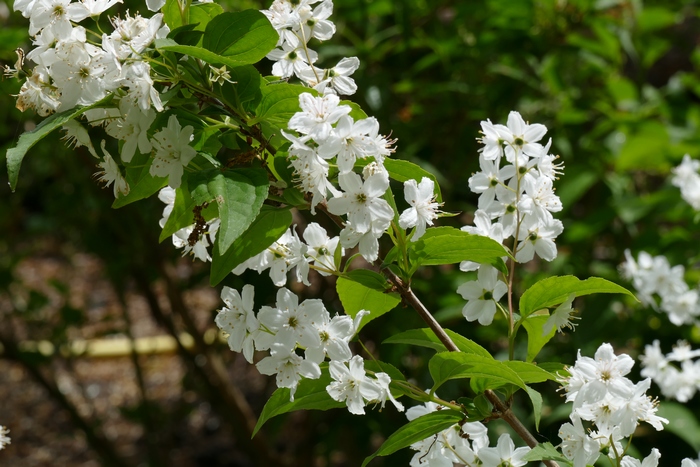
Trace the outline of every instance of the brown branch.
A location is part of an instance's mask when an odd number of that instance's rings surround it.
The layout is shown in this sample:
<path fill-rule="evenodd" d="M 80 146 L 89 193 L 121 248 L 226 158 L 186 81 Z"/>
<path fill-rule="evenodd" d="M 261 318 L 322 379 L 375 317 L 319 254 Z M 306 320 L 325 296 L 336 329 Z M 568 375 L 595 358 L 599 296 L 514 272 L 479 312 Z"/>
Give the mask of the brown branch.
<path fill-rule="evenodd" d="M 449 351 L 458 352 L 460 351 L 441 326 L 404 281 L 387 268 L 382 271 L 388 279 L 395 287 L 401 296 L 404 302 L 414 308 L 438 338 Z M 512 411 L 500 398 L 497 394 L 490 390 L 485 390 L 484 395 L 492 404 L 498 417 L 507 422 L 511 427 L 526 444 L 532 448 L 539 444 L 538 442 Z M 550 467 L 559 467 L 555 461 L 550 460 L 546 460 L 542 463 Z"/>

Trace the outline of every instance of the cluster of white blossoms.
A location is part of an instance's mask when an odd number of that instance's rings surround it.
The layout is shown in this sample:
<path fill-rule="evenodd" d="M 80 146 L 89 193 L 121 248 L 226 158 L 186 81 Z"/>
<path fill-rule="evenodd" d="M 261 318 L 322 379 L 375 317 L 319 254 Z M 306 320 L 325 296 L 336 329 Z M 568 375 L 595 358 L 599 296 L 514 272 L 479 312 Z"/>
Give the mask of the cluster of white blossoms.
<path fill-rule="evenodd" d="M 322 41 L 330 39 L 336 31 L 335 25 L 328 19 L 334 10 L 332 0 L 325 0 L 313 7 L 320 0 L 275 0 L 269 10 L 262 10 L 279 34 L 279 40 L 276 48 L 267 55 L 268 59 L 275 61 L 272 70 L 273 75 L 285 79 L 295 76 L 322 94 L 352 95 L 358 89 L 353 79 L 349 77 L 359 66 L 359 59 L 355 57 L 343 58 L 334 67 L 327 69 L 318 68 L 314 65 L 319 55 L 308 47 L 308 42 L 313 38 Z"/>
<path fill-rule="evenodd" d="M 628 456 L 619 459 L 626 450 L 621 441 L 631 436 L 641 421 L 648 423 L 657 430 L 662 430 L 667 420 L 656 415 L 657 403 L 646 394 L 652 381 L 648 378 L 636 384 L 624 376 L 630 372 L 634 364 L 633 359 L 625 354 L 616 356 L 611 345 L 606 343 L 598 348 L 593 358 L 581 356 L 580 350 L 575 366 L 567 368 L 570 376 L 562 380 L 567 402 L 574 402 L 570 417 L 571 423 L 563 424 L 559 431 L 559 436 L 562 441 L 560 447 L 564 455 L 573 462 L 573 467 L 583 467 L 595 463 L 602 450 L 606 450 L 609 457 L 627 466 L 643 465 L 647 467 L 654 467 L 658 465 L 659 452 L 654 450 L 642 463 Z M 584 420 L 590 427 L 584 428 Z"/>
<path fill-rule="evenodd" d="M 156 113 L 165 109 L 154 83 L 147 50 L 155 39 L 165 37 L 169 31 L 160 12 L 147 19 L 140 15 L 110 18 L 113 29 L 110 33 L 102 32 L 101 36 L 77 24 L 88 18 L 95 20 L 103 13 L 122 0 L 92 0 L 88 1 L 52 0 L 15 0 L 14 9 L 30 20 L 29 32 L 33 39 L 33 49 L 25 57 L 36 65 L 29 73 L 17 97 L 17 106 L 20 110 L 33 109 L 42 116 L 80 106 L 91 105 L 110 95 L 114 96 L 108 107 L 89 110 L 84 114 L 91 126 L 102 125 L 108 135 L 122 142 L 120 154 L 121 163 L 129 163 L 137 152 L 153 156 L 149 174 L 169 178 L 169 186 L 179 187 L 183 170 L 197 153 L 190 145 L 194 129 L 190 126 L 182 127 L 174 115 L 170 116 L 167 126 L 149 137 L 148 132 L 156 118 Z M 103 154 L 99 163 L 98 179 L 107 185 L 114 184 L 114 196 L 129 194 L 129 187 L 117 162 L 107 150 L 103 141 L 101 146 Z M 63 126 L 69 144 L 86 147 L 93 156 L 100 158 L 91 141 L 87 130 L 80 122 L 72 120 Z M 13 68 L 5 67 L 5 74 L 17 77 L 24 72 L 22 58 Z M 151 11 L 156 11 L 160 5 L 149 4 Z M 90 34 L 101 40 L 88 39 Z"/>
<path fill-rule="evenodd" d="M 462 230 L 478 235 L 486 236 L 506 246 L 510 243 L 515 260 L 521 263 L 531 261 L 535 255 L 550 262 L 558 255 L 554 239 L 563 232 L 563 224 L 551 214 L 562 210 L 561 201 L 554 191 L 553 183 L 562 173 L 563 165 L 556 162 L 558 156 L 550 155 L 551 139 L 544 147 L 540 142 L 548 129 L 543 124 L 527 124 L 518 112 L 513 111 L 508 115 L 507 125 L 494 124 L 489 120 L 481 122 L 483 136 L 479 140 L 484 146 L 480 149 L 479 160 L 481 171 L 474 174 L 469 178 L 469 186 L 472 192 L 479 194 L 478 209 L 474 215 L 474 226 L 464 226 Z M 478 320 L 483 326 L 491 323 L 497 310 L 497 303 L 507 291 L 506 283 L 498 279 L 498 271 L 492 266 L 463 261 L 459 267 L 464 271 L 479 270 L 477 281 L 470 281 L 460 286 L 457 291 L 468 301 L 463 310 L 463 314 L 468 321 Z"/>
<path fill-rule="evenodd" d="M 671 179 L 672 184 L 680 188 L 682 198 L 697 211 L 700 211 L 700 174 L 697 173 L 700 168 L 700 161 L 692 159 L 686 153 L 680 165 L 672 170 L 673 176 Z"/>
<path fill-rule="evenodd" d="M 700 292 L 696 289 L 691 289 L 684 279 L 685 269 L 682 265 L 670 266 L 668 259 L 664 256 L 653 256 L 643 251 L 638 254 L 637 261 L 627 249 L 625 253 L 626 261 L 620 265 L 620 272 L 624 278 L 631 281 L 639 299 L 644 304 L 667 314 L 670 321 L 677 326 L 697 323 L 700 315 Z"/>
<path fill-rule="evenodd" d="M 335 253 L 339 246 L 339 237 L 330 238 L 325 229 L 316 223 L 311 223 L 306 226 L 301 240 L 295 230 L 296 226 L 291 227 L 276 241 L 262 252 L 237 266 L 232 272 L 238 276 L 248 269 L 251 269 L 261 273 L 269 269 L 270 278 L 276 286 L 281 287 L 285 285 L 287 281 L 288 272 L 295 268 L 297 281 L 309 286 L 308 275 L 311 267 L 326 277 L 339 269 L 335 262 Z M 344 255 L 344 250 L 340 246 L 340 255 Z"/>
<path fill-rule="evenodd" d="M 34 48 L 25 56 L 36 64 L 21 89 L 17 101 L 17 107 L 21 110 L 32 108 L 43 116 L 80 105 L 90 105 L 119 89 L 124 91 L 126 99 L 145 111 L 153 106 L 159 110 L 163 109 L 158 93 L 153 87 L 149 62 L 141 55 L 157 37 L 164 37 L 168 31 L 168 27 L 162 25 L 163 14 L 157 14 L 146 20 L 138 14 L 134 17 L 128 15 L 123 19 L 117 17 L 111 18 L 113 29 L 112 34 L 102 33 L 100 47 L 86 37 L 94 33 L 76 24 L 88 18 L 96 19 L 105 11 L 122 0 L 85 1 L 55 0 L 15 0 L 14 9 L 30 20 L 29 32 L 33 39 Z M 5 72 L 20 74 L 20 69 Z"/>
<path fill-rule="evenodd" d="M 10 430 L 5 427 L 1 425 L 0 426 L 0 450 L 4 449 L 7 445 L 11 444 L 11 438 L 8 436 L 10 432 Z"/>
<path fill-rule="evenodd" d="M 700 360 L 693 360 L 700 356 L 700 350 L 693 350 L 687 342 L 679 340 L 671 352 L 665 355 L 661 350 L 659 341 L 655 339 L 652 345 L 646 345 L 644 354 L 640 356 L 643 368 L 641 372 L 642 376 L 651 378 L 660 388 L 662 393 L 665 397 L 672 398 L 684 403 L 690 400 L 700 388 Z"/>
<path fill-rule="evenodd" d="M 269 355 L 258 361 L 256 365 L 261 374 L 275 375 L 278 388 L 289 388 L 292 401 L 301 378 L 317 379 L 322 375 L 320 366 L 328 357 L 330 374 L 333 380 L 326 388 L 331 398 L 345 403 L 352 414 L 363 414 L 366 403 L 377 402 L 383 407 L 388 399 L 400 410 L 404 407 L 393 397 L 389 389 L 391 379 L 386 373 L 378 372 L 371 377 L 365 372 L 363 358 L 352 354 L 349 343 L 359 328 L 361 320 L 369 312 L 362 310 L 353 318 L 346 315 L 338 315 L 331 317 L 320 299 L 308 299 L 299 303 L 298 297 L 286 288 L 278 289 L 276 307 L 264 306 L 256 314 L 253 309 L 253 286 L 245 285 L 240 293 L 236 290 L 226 287 L 222 291 L 221 297 L 226 306 L 218 312 L 215 321 L 218 327 L 228 335 L 227 341 L 232 351 L 241 352 L 249 363 L 254 362 L 254 351 L 269 351 Z"/>
<path fill-rule="evenodd" d="M 489 447 L 489 439 L 486 426 L 480 422 L 467 422 L 456 424 L 432 436 L 411 445 L 411 449 L 418 451 L 413 457 L 410 463 L 411 467 L 430 466 L 451 466 L 455 464 L 471 466 L 498 467 L 504 465 L 515 467 L 525 466 L 527 462 L 521 459 L 530 450 L 529 446 L 516 448 L 512 440 L 508 434 L 504 434 L 499 437 L 496 447 Z M 441 407 L 432 402 L 427 402 L 423 405 L 409 408 L 405 414 L 410 421 L 437 410 Z"/>

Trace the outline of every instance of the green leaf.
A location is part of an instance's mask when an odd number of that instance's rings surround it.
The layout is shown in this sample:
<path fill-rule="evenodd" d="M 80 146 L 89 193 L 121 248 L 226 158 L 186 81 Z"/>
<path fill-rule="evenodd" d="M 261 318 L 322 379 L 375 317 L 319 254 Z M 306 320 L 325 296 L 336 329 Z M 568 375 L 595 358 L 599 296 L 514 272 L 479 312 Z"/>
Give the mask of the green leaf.
<path fill-rule="evenodd" d="M 365 459 L 362 465 L 364 467 L 377 456 L 386 456 L 391 454 L 416 442 L 423 440 L 452 426 L 460 422 L 465 417 L 461 412 L 445 409 L 424 415 L 413 420 L 399 429 L 390 436 L 375 453 Z"/>
<path fill-rule="evenodd" d="M 539 424 L 541 419 L 542 411 L 542 398 L 541 394 L 537 391 L 527 386 L 525 386 L 524 390 L 528 395 L 533 405 L 533 414 L 535 423 L 535 427 L 538 432 L 539 430 Z"/>
<path fill-rule="evenodd" d="M 223 98 L 233 106 L 250 102 L 255 102 L 261 98 L 261 91 L 260 86 L 261 80 L 261 76 L 252 64 L 228 69 L 232 83 L 226 82 L 221 86 Z"/>
<path fill-rule="evenodd" d="M 664 426 L 665 430 L 672 432 L 690 445 L 695 452 L 700 451 L 700 426 L 695 413 L 682 404 L 664 401 L 660 403 L 656 415 L 668 419 L 669 423 Z"/>
<path fill-rule="evenodd" d="M 346 313 L 354 318 L 360 310 L 368 310 L 370 313 L 362 319 L 360 329 L 371 321 L 393 309 L 401 301 L 400 296 L 396 293 L 390 293 L 384 292 L 347 278 L 339 277 L 336 283 L 336 290 Z"/>
<path fill-rule="evenodd" d="M 225 65 L 230 68 L 232 68 L 248 64 L 249 63 L 240 62 L 233 60 L 227 57 L 221 56 L 201 47 L 188 45 L 181 45 L 170 39 L 167 38 L 163 39 L 156 39 L 155 46 L 158 51 L 167 51 L 184 54 L 194 58 L 196 58 L 213 65 Z"/>
<path fill-rule="evenodd" d="M 198 173 L 190 179 L 190 185 L 195 187 L 192 190 L 192 196 L 197 204 L 216 202 L 218 206 L 219 216 L 221 222 L 217 235 L 217 243 L 219 252 L 223 254 L 228 250 L 231 245 L 251 224 L 255 220 L 268 193 L 269 183 L 266 170 L 257 168 L 230 169 L 224 172 L 214 169 Z"/>
<path fill-rule="evenodd" d="M 310 92 L 316 96 L 316 91 L 303 86 L 284 83 L 278 84 L 269 84 L 262 88 L 262 98 L 255 112 L 256 118 L 249 124 L 265 121 L 282 129 L 286 129 L 289 119 L 297 112 L 301 111 L 299 103 L 299 95 L 305 92 Z"/>
<path fill-rule="evenodd" d="M 363 285 L 369 288 L 382 292 L 388 290 L 391 286 L 385 277 L 373 271 L 362 269 L 357 269 L 344 274 L 343 277 Z"/>
<path fill-rule="evenodd" d="M 459 352 L 442 352 L 433 356 L 429 363 L 429 371 L 435 383 L 433 388 L 436 389 L 448 380 L 472 378 L 486 379 L 494 383 L 490 386 L 483 389 L 492 389 L 507 384 L 512 384 L 525 390 L 525 384 L 516 372 L 501 362 L 489 357 Z"/>
<path fill-rule="evenodd" d="M 218 3 L 197 3 L 199 4 L 192 5 L 189 10 L 189 24 L 196 24 L 194 29 L 198 31 L 205 31 L 207 26 L 214 18 L 223 13 L 223 9 Z"/>
<path fill-rule="evenodd" d="M 556 328 L 553 327 L 549 333 L 545 335 L 543 333 L 543 327 L 549 317 L 548 315 L 530 315 L 522 322 L 522 326 L 525 328 L 528 335 L 527 360 L 528 362 L 532 362 L 546 344 L 556 334 Z"/>
<path fill-rule="evenodd" d="M 554 460 L 562 463 L 566 465 L 570 465 L 571 461 L 565 457 L 559 452 L 556 449 L 550 442 L 546 442 L 544 443 L 540 443 L 524 455 L 522 459 L 527 462 L 542 460 Z"/>
<path fill-rule="evenodd" d="M 181 5 L 180 0 L 166 0 L 165 4 L 162 8 L 162 12 L 164 16 L 164 21 L 172 31 L 189 23 L 189 12 L 191 0 L 183 1 L 184 5 Z M 181 11 L 181 7 L 185 7 L 183 11 Z"/>
<path fill-rule="evenodd" d="M 394 335 L 383 341 L 382 344 L 403 344 L 414 345 L 431 348 L 440 352 L 446 351 L 446 348 L 430 328 L 426 328 L 405 331 Z M 492 358 L 488 351 L 476 343 L 448 329 L 445 329 L 446 334 L 450 337 L 454 344 L 458 347 L 460 351 L 469 354 L 475 354 L 487 358 Z"/>
<path fill-rule="evenodd" d="M 504 247 L 497 242 L 485 236 L 474 235 L 451 227 L 439 227 L 428 229 L 423 237 L 417 242 L 412 242 L 409 246 L 409 256 L 420 265 L 438 265 L 458 263 L 462 261 L 472 261 L 483 264 L 492 264 L 504 272 L 505 266 L 502 257 L 508 255 Z"/>
<path fill-rule="evenodd" d="M 442 197 L 440 188 L 436 176 L 412 162 L 398 159 L 385 158 L 384 165 L 392 179 L 402 183 L 413 178 L 419 183 L 423 177 L 430 178 L 434 183 L 434 190 L 437 202 L 442 204 Z"/>
<path fill-rule="evenodd" d="M 6 155 L 6 161 L 10 188 L 14 193 L 17 183 L 20 169 L 22 161 L 26 154 L 36 143 L 55 130 L 59 128 L 65 123 L 76 118 L 92 108 L 103 106 L 111 100 L 113 96 L 111 94 L 99 101 L 87 106 L 75 108 L 54 114 L 44 120 L 32 130 L 24 133 L 20 136 L 16 146 L 7 150 Z"/>
<path fill-rule="evenodd" d="M 215 286 L 222 280 L 237 266 L 248 259 L 260 253 L 281 237 L 281 236 L 292 223 L 292 216 L 289 208 L 275 208 L 263 205 L 257 218 L 243 234 L 235 240 L 229 249 L 222 255 L 218 249 L 218 241 L 214 244 L 210 277 L 210 285 Z"/>
<path fill-rule="evenodd" d="M 279 388 L 274 392 L 265 405 L 253 431 L 252 436 L 254 436 L 267 421 L 276 416 L 286 413 L 299 410 L 321 410 L 323 411 L 334 408 L 340 408 L 346 406 L 346 402 L 339 402 L 332 399 L 326 390 L 326 386 L 330 384 L 332 380 L 327 368 L 323 368 L 320 379 L 309 379 L 303 378 L 298 385 L 294 401 L 290 401 L 290 389 L 286 388 Z"/>
<path fill-rule="evenodd" d="M 162 230 L 159 238 L 159 242 L 163 241 L 179 230 L 194 223 L 194 216 L 193 209 L 196 205 L 190 194 L 187 183 L 184 179 L 183 184 L 175 191 L 176 195 L 172 211 Z"/>
<path fill-rule="evenodd" d="M 573 276 L 557 276 L 547 278 L 537 282 L 526 291 L 522 296 L 520 300 L 520 313 L 523 318 L 538 310 L 555 306 L 564 302 L 572 293 L 577 297 L 597 293 L 619 293 L 628 295 L 635 298 L 633 294 L 625 288 L 602 278 L 592 277 L 583 281 Z"/>
<path fill-rule="evenodd" d="M 263 13 L 257 10 L 250 9 L 242 11 L 222 13 L 211 20 L 207 25 L 203 42 L 203 47 L 218 55 L 225 57 L 229 60 L 237 62 L 241 65 L 256 63 L 266 56 L 276 45 L 280 36 Z"/>
<path fill-rule="evenodd" d="M 406 381 L 405 376 L 397 368 L 392 365 L 388 363 L 375 360 L 366 360 L 364 363 L 365 370 L 372 371 L 376 373 L 381 372 L 387 373 L 391 377 L 392 381 Z"/>
<path fill-rule="evenodd" d="M 557 376 L 542 368 L 532 363 L 514 360 L 509 361 L 503 361 L 502 363 L 506 366 L 515 371 L 524 383 L 528 384 L 544 382 L 550 380 L 555 381 L 557 380 Z"/>

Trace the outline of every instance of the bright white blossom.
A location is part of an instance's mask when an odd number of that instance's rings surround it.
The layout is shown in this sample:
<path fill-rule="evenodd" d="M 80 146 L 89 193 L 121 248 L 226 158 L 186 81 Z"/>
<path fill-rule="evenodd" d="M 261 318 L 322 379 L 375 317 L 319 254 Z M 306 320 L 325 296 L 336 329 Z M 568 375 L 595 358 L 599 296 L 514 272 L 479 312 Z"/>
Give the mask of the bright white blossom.
<path fill-rule="evenodd" d="M 434 182 L 429 178 L 423 177 L 419 184 L 413 178 L 404 183 L 404 197 L 411 207 L 405 210 L 401 215 L 399 219 L 399 226 L 404 229 L 415 227 L 415 230 L 411 240 L 416 241 L 424 234 L 428 225 L 433 225 L 433 221 L 438 217 L 438 210 L 439 204 L 435 202 L 436 196 L 434 192 Z"/>

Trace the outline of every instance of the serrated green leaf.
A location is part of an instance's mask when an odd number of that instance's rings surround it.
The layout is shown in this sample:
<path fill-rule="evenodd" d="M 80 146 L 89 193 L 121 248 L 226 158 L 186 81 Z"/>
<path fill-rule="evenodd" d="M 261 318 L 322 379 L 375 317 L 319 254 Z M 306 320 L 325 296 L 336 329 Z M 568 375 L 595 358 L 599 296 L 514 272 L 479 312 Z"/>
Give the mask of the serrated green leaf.
<path fill-rule="evenodd" d="M 527 357 L 526 360 L 531 363 L 550 339 L 556 334 L 556 328 L 552 328 L 548 334 L 544 335 L 543 332 L 543 327 L 549 317 L 548 315 L 530 315 L 522 322 L 522 326 L 525 328 L 528 335 Z"/>
<path fill-rule="evenodd" d="M 260 101 L 262 95 L 260 87 L 261 79 L 260 73 L 251 65 L 247 65 L 229 69 L 230 78 L 232 82 L 226 82 L 221 86 L 223 98 L 231 104 L 234 108 L 241 104 L 251 103 L 254 104 Z"/>
<path fill-rule="evenodd" d="M 439 352 L 443 352 L 447 350 L 446 348 L 430 328 L 426 328 L 405 331 L 392 336 L 382 342 L 384 344 L 403 344 L 416 345 L 433 349 Z M 469 354 L 475 354 L 487 358 L 492 358 L 488 351 L 476 343 L 448 329 L 444 329 L 446 333 L 461 352 Z"/>
<path fill-rule="evenodd" d="M 364 467 L 376 457 L 389 455 L 414 443 L 425 439 L 458 423 L 465 417 L 463 413 L 451 410 L 445 409 L 424 415 L 413 420 L 399 429 L 390 436 L 375 453 L 365 459 L 362 465 Z"/>
<path fill-rule="evenodd" d="M 360 310 L 366 310 L 370 313 L 364 317 L 361 322 L 360 329 L 373 320 L 391 310 L 402 301 L 397 293 L 387 293 L 346 278 L 340 276 L 336 283 L 336 290 L 346 313 L 354 318 Z"/>
<path fill-rule="evenodd" d="M 210 285 L 215 286 L 222 280 L 237 266 L 248 259 L 260 253 L 281 237 L 292 223 L 292 216 L 289 208 L 275 208 L 263 205 L 258 216 L 246 231 L 234 241 L 230 248 L 222 256 L 218 250 L 218 241 L 214 245 L 212 256 L 212 264 L 210 274 Z"/>
<path fill-rule="evenodd" d="M 113 95 L 110 95 L 88 106 L 70 109 L 65 111 L 54 114 L 44 120 L 32 130 L 24 133 L 20 136 L 16 146 L 7 150 L 6 155 L 6 161 L 10 188 L 14 193 L 17 183 L 20 169 L 22 161 L 28 151 L 38 142 L 46 136 L 67 122 L 76 118 L 88 110 L 98 107 L 103 106 L 112 100 Z"/>
<path fill-rule="evenodd" d="M 324 411 L 329 409 L 345 407 L 346 403 L 333 400 L 325 389 L 331 383 L 332 379 L 328 371 L 327 367 L 323 367 L 320 379 L 302 379 L 297 388 L 294 401 L 290 401 L 290 390 L 287 388 L 279 388 L 274 392 L 265 405 L 253 431 L 252 436 L 254 436 L 267 421 L 276 416 L 286 413 L 299 410 L 320 410 Z"/>
<path fill-rule="evenodd" d="M 488 357 L 460 352 L 442 352 L 433 356 L 429 363 L 429 371 L 435 383 L 433 388 L 436 389 L 448 380 L 473 378 L 486 379 L 495 383 L 492 387 L 483 388 L 490 389 L 506 384 L 512 384 L 525 390 L 525 385 L 517 373 L 501 362 Z"/>
<path fill-rule="evenodd" d="M 550 442 L 545 442 L 537 445 L 524 455 L 522 459 L 525 461 L 552 460 L 564 463 L 565 465 L 569 465 L 571 461 L 558 452 L 554 446 Z"/>
<path fill-rule="evenodd" d="M 221 222 L 216 238 L 219 253 L 225 254 L 235 239 L 239 237 L 251 224 L 257 216 L 268 194 L 269 184 L 266 170 L 257 168 L 232 169 L 222 172 L 216 169 L 200 172 L 190 178 L 191 196 L 198 205 L 215 202 L 218 206 Z"/>
<path fill-rule="evenodd" d="M 474 235 L 451 227 L 439 227 L 427 230 L 425 235 L 418 242 L 412 242 L 409 246 L 409 253 L 411 260 L 420 265 L 433 265 L 454 264 L 463 261 L 471 261 L 483 264 L 491 264 L 504 272 L 505 266 L 502 257 L 509 255 L 501 244 L 485 236 Z"/>
<path fill-rule="evenodd" d="M 264 14 L 257 10 L 250 9 L 238 12 L 226 12 L 215 17 L 207 24 L 206 31 L 203 41 L 203 47 L 218 55 L 237 62 L 241 65 L 256 63 L 266 56 L 276 45 L 279 39 L 279 35 Z"/>
<path fill-rule="evenodd" d="M 630 291 L 623 287 L 607 280 L 596 277 L 592 277 L 583 281 L 573 276 L 557 276 L 547 278 L 537 282 L 532 286 L 521 296 L 519 310 L 522 317 L 525 318 L 532 313 L 538 310 L 555 306 L 563 302 L 573 293 L 576 297 L 597 293 L 616 293 L 625 294 L 636 298 Z"/>
<path fill-rule="evenodd" d="M 413 178 L 419 183 L 423 177 L 430 178 L 434 183 L 434 190 L 437 202 L 442 204 L 442 196 L 440 187 L 436 177 L 431 173 L 411 162 L 403 160 L 388 158 L 384 160 L 384 165 L 388 172 L 391 178 L 402 183 Z"/>

